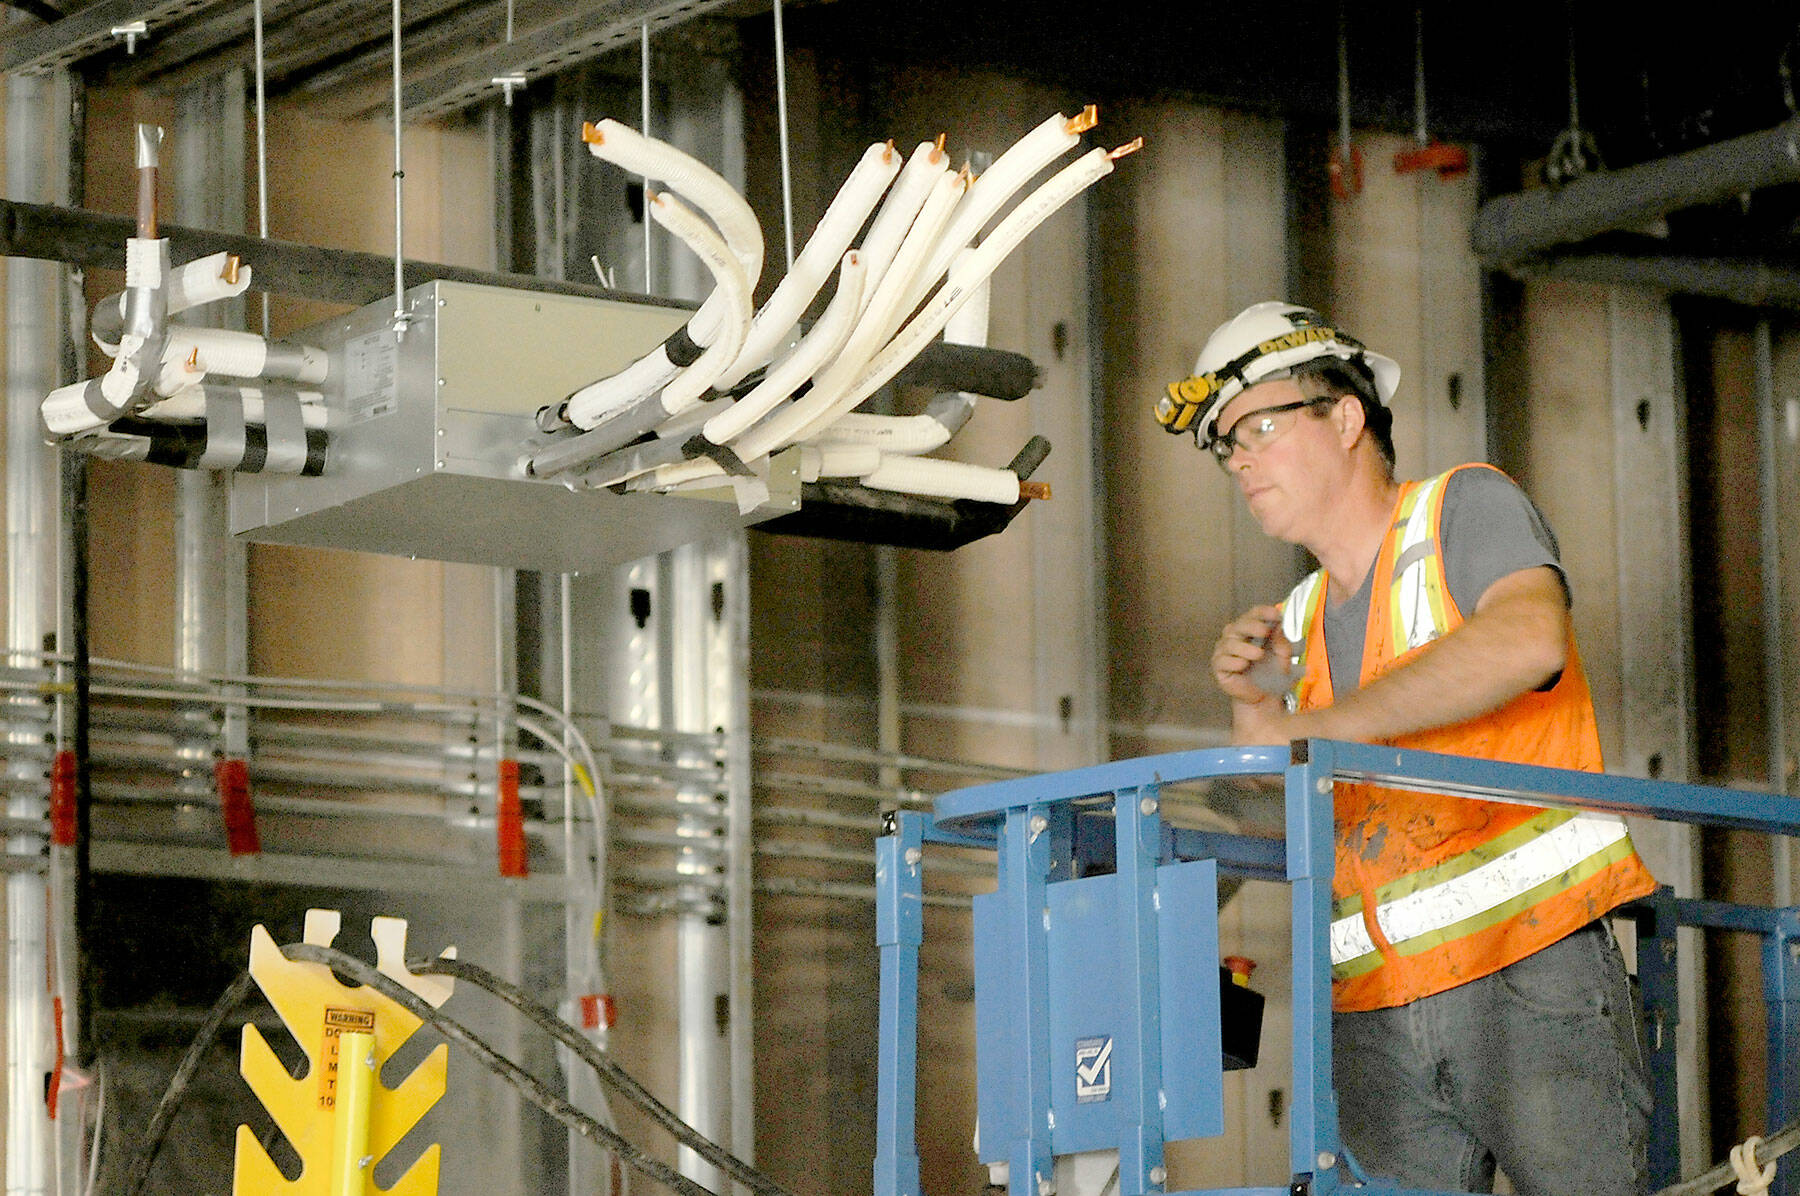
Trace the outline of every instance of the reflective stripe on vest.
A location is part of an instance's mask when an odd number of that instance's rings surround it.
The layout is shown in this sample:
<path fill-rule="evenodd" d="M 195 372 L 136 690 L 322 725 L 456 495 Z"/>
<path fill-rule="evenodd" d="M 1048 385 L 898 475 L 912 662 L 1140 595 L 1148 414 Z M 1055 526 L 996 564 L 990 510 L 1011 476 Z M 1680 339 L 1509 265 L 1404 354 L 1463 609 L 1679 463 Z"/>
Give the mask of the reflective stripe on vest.
<path fill-rule="evenodd" d="M 1399 955 L 1411 955 L 1500 922 L 1625 857 L 1632 850 L 1625 825 L 1616 817 L 1549 809 L 1527 824 L 1435 867 L 1399 879 L 1377 891 L 1376 921 Z M 1381 964 L 1381 955 L 1368 934 L 1363 917 L 1361 896 L 1353 895 L 1334 903 L 1330 940 L 1334 977 L 1341 979 L 1363 974 Z"/>
<path fill-rule="evenodd" d="M 1444 570 L 1439 555 L 1435 513 L 1440 510 L 1439 495 L 1448 482 L 1449 474 L 1442 474 L 1415 485 L 1401 502 L 1394 534 L 1398 535 L 1388 613 L 1391 621 L 1391 642 L 1401 650 L 1412 650 L 1441 637 L 1450 630 L 1450 617 L 1445 598 Z"/>
<path fill-rule="evenodd" d="M 1325 594 L 1325 576 L 1323 570 L 1315 570 L 1295 586 L 1282 603 L 1282 633 L 1293 647 L 1295 671 L 1303 678 L 1306 671 L 1306 660 L 1310 645 L 1307 633 L 1323 601 Z M 1298 709 L 1300 701 L 1300 683 L 1296 682 L 1283 699 L 1289 712 Z"/>

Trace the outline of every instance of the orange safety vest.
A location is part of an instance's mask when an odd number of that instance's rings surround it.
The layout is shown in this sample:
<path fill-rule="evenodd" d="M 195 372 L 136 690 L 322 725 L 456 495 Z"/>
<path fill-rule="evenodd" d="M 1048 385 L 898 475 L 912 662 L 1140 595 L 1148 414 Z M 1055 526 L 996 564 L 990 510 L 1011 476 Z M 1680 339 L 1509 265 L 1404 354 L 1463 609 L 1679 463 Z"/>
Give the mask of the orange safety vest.
<path fill-rule="evenodd" d="M 1336 843 L 1331 938 L 1334 1008 L 1349 1012 L 1402 1005 L 1496 971 L 1562 938 L 1622 904 L 1649 893 L 1656 886 L 1617 816 L 1400 791 L 1340 782 L 1335 792 Z M 1465 621 L 1448 589 L 1439 538 L 1443 498 L 1453 471 L 1402 486 L 1394 522 L 1375 564 L 1359 686 L 1409 662 Z M 1564 674 L 1549 691 L 1524 693 L 1494 712 L 1460 723 L 1383 741 L 1399 747 L 1599 772 L 1603 765 L 1589 688 L 1571 635 Z M 1300 656 L 1301 676 L 1286 700 L 1291 710 L 1317 709 L 1333 703 L 1323 624 L 1328 577 L 1320 569 L 1298 584 L 1283 603 L 1284 632 Z"/>

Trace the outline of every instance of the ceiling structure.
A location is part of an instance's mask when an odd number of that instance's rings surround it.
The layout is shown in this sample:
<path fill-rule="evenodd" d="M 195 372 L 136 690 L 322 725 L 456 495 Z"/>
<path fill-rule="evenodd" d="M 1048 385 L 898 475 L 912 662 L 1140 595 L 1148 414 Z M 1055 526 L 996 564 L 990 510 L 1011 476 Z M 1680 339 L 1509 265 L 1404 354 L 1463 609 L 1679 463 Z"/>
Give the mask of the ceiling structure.
<path fill-rule="evenodd" d="M 1519 0 L 1503 13 L 1427 5 L 1423 14 L 1429 126 L 1447 139 L 1547 143 L 1569 123 L 1569 55 L 1573 43 L 1582 125 L 1594 132 L 1610 165 L 1629 163 L 1778 122 L 1786 114 L 1781 63 L 1800 34 L 1800 16 L 1779 6 L 1730 2 L 1655 21 L 1620 19 L 1618 9 L 1548 0 Z M 1320 5 L 1273 12 L 1265 5 L 1124 0 L 1075 14 L 1020 0 L 906 0 L 787 0 L 789 33 L 851 56 L 931 68 L 997 68 L 1080 87 L 1101 98 L 1175 93 L 1299 119 L 1336 121 L 1339 25 L 1335 8 Z M 658 29 L 707 15 L 768 25 L 768 4 L 742 0 L 407 0 L 403 5 L 406 112 L 413 119 L 445 116 L 499 96 L 497 78 L 521 72 L 531 79 L 616 50 L 634 50 L 642 22 Z M 79 63 L 98 82 L 170 87 L 252 61 L 252 5 L 239 0 L 101 0 L 48 23 L 20 17 L 3 45 L 7 71 Z M 392 71 L 389 0 L 265 0 L 267 76 L 271 93 L 299 95 L 337 107 L 379 108 Z M 1414 119 L 1415 4 L 1358 0 L 1346 23 L 1352 110 L 1358 124 L 1411 130 Z M 140 38 L 117 32 L 140 20 L 147 26 Z M 11 5 L 48 15 L 49 2 Z"/>
<path fill-rule="evenodd" d="M 1607 166 L 1618 168 L 1779 125 L 1794 114 L 1791 65 L 1800 38 L 1800 16 L 1782 7 L 1731 0 L 1658 20 L 1621 20 L 1618 9 L 1559 0 L 1518 0 L 1503 12 L 1370 0 L 1347 4 L 1343 28 L 1352 119 L 1358 127 L 1411 131 L 1415 125 L 1415 39 L 1422 24 L 1427 130 L 1437 138 L 1482 144 L 1500 164 L 1541 159 L 1571 122 L 1571 53 L 1579 120 Z M 1266 5 L 1124 0 L 1077 12 L 1016 0 L 787 0 L 784 17 L 789 42 L 867 71 L 870 79 L 916 70 L 994 70 L 1065 86 L 1101 103 L 1170 94 L 1275 115 L 1326 138 L 1338 121 L 1340 21 L 1335 5 L 1271 11 Z M 581 62 L 607 60 L 635 75 L 640 34 L 698 20 L 734 24 L 750 43 L 770 36 L 769 7 L 754 0 L 404 0 L 402 106 L 409 119 L 454 119 L 492 104 L 514 79 L 530 84 Z M 0 48 L 0 63 L 9 73 L 76 64 L 92 83 L 169 89 L 254 62 L 253 5 L 242 0 L 102 0 L 51 20 L 53 0 L 2 0 L 18 11 Z M 393 0 L 264 0 L 268 90 L 340 118 L 386 113 L 391 105 Z M 1769 186 L 1740 202 L 1716 203 L 1671 215 L 1668 230 L 1685 252 L 1761 256 L 1787 266 L 1800 259 L 1800 186 Z"/>

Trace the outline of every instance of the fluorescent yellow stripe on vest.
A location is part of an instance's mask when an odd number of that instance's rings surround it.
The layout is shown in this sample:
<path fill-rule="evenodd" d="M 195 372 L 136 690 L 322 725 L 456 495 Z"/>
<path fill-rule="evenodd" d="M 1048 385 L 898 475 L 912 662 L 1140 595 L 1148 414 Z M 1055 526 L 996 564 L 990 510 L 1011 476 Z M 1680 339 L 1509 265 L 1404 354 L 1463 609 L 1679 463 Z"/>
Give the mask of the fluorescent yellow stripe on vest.
<path fill-rule="evenodd" d="M 1580 815 L 1576 810 L 1546 809 L 1524 823 L 1446 861 L 1399 877 L 1375 890 L 1375 900 L 1378 905 L 1396 900 L 1470 872 L 1517 849 Z M 1334 920 L 1360 913 L 1364 903 L 1360 893 L 1352 893 L 1334 901 L 1331 913 Z"/>
<path fill-rule="evenodd" d="M 1433 511 L 1437 508 L 1436 496 L 1447 483 L 1447 475 L 1440 475 L 1416 484 L 1403 502 L 1396 523 L 1402 529 L 1394 556 L 1397 565 L 1415 548 L 1428 551 L 1397 570 L 1391 580 L 1392 598 L 1389 604 L 1392 639 L 1396 652 L 1410 650 L 1437 639 L 1448 632 L 1448 616 L 1442 591 L 1443 571 L 1437 555 Z"/>
<path fill-rule="evenodd" d="M 1400 956 L 1418 955 L 1458 938 L 1480 933 L 1507 920 L 1632 857 L 1635 849 L 1628 837 L 1584 860 L 1574 868 L 1485 912 L 1432 933 L 1415 938 L 1396 948 Z M 1383 964 L 1379 952 L 1371 952 L 1354 960 L 1333 967 L 1333 979 L 1349 980 L 1373 971 Z"/>
<path fill-rule="evenodd" d="M 1386 939 L 1405 955 L 1405 943 L 1436 934 L 1442 942 L 1448 929 L 1494 911 L 1543 886 L 1551 886 L 1538 900 L 1573 886 L 1583 863 L 1629 839 L 1623 821 L 1611 816 L 1583 814 L 1474 869 L 1378 905 L 1375 917 Z M 1330 933 L 1333 968 L 1350 967 L 1377 950 L 1364 925 L 1361 912 L 1333 921 Z"/>
<path fill-rule="evenodd" d="M 1282 606 L 1282 633 L 1294 648 L 1299 675 L 1303 678 L 1306 674 L 1307 656 L 1312 647 L 1306 641 L 1319 605 L 1323 602 L 1325 591 L 1323 571 L 1315 570 L 1299 582 L 1289 593 Z M 1291 711 L 1297 709 L 1300 682 L 1296 682 L 1285 697 L 1285 705 Z"/>

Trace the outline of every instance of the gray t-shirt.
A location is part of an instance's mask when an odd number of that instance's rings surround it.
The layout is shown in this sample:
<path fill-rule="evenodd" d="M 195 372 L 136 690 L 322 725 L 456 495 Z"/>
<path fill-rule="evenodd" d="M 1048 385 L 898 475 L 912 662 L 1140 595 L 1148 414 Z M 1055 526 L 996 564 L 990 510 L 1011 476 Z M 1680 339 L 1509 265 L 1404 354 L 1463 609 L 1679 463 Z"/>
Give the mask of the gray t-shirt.
<path fill-rule="evenodd" d="M 1526 568 L 1549 565 L 1562 575 L 1556 538 L 1538 509 L 1515 483 L 1498 471 L 1480 468 L 1457 470 L 1446 485 L 1440 529 L 1447 583 L 1451 596 L 1466 620 L 1491 584 L 1502 577 Z M 1333 692 L 1340 695 L 1359 688 L 1374 569 L 1373 562 L 1355 594 L 1341 602 L 1325 601 L 1324 628 Z"/>

